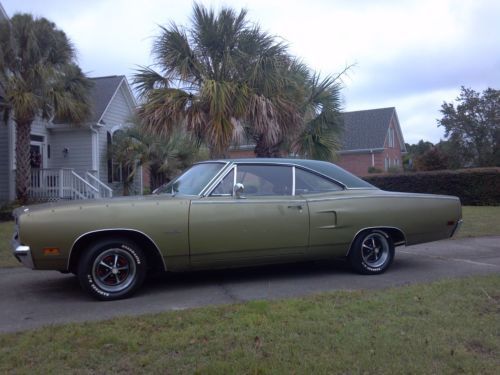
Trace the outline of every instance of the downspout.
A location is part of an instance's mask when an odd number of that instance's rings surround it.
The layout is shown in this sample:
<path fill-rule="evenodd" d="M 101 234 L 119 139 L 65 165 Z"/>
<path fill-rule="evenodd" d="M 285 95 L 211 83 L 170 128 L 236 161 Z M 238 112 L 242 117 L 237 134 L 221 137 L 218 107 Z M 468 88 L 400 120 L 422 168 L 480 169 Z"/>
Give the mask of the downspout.
<path fill-rule="evenodd" d="M 372 158 L 371 162 L 371 166 L 374 167 L 375 167 L 374 153 L 372 148 L 371 150 L 370 148 L 371 160 Z"/>
<path fill-rule="evenodd" d="M 99 130 L 94 128 L 94 125 L 90 125 L 90 130 L 96 134 L 96 138 L 95 147 L 96 145 L 95 155 L 93 149 L 92 156 L 92 167 L 94 167 L 94 155 L 95 157 L 95 163 L 97 175 L 96 177 L 100 180 L 100 166 L 99 137 Z M 92 142 L 92 148 L 94 148 L 94 142 Z M 99 123 L 95 125 L 99 126 Z"/>

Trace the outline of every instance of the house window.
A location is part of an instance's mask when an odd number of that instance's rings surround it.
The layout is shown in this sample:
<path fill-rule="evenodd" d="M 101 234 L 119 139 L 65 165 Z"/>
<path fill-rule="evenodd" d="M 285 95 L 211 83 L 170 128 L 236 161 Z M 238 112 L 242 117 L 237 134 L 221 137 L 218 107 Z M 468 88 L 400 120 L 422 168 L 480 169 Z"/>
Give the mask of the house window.
<path fill-rule="evenodd" d="M 31 134 L 30 137 L 30 164 L 31 168 L 37 169 L 44 168 L 44 146 L 45 137 L 43 136 Z"/>
<path fill-rule="evenodd" d="M 110 154 L 112 145 L 112 137 L 110 132 L 107 132 L 107 146 L 108 154 L 107 165 L 107 169 L 108 183 L 112 183 L 113 181 L 113 163 L 112 158 Z"/>
<path fill-rule="evenodd" d="M 107 162 L 108 176 L 108 183 L 117 182 L 122 182 L 124 177 L 123 166 L 118 162 L 114 160 L 112 156 L 113 138 L 117 136 L 122 130 L 117 130 L 112 134 L 107 131 L 107 140 L 108 158 Z"/>
<path fill-rule="evenodd" d="M 393 147 L 395 146 L 394 131 L 394 130 L 391 126 L 388 131 L 388 147 L 394 148 Z"/>

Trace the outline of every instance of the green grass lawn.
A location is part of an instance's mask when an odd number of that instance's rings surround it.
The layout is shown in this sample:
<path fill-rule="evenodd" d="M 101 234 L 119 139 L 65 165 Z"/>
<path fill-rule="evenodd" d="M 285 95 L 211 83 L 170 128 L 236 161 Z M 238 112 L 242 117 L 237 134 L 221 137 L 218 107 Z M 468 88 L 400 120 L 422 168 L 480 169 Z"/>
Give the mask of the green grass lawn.
<path fill-rule="evenodd" d="M 500 235 L 500 206 L 477 206 L 479 207 L 465 206 L 463 210 L 464 223 L 461 229 L 458 233 L 455 238 L 495 235 Z M 16 259 L 11 255 L 10 244 L 13 228 L 13 222 L 0 222 L 0 267 L 11 267 L 20 266 Z"/>
<path fill-rule="evenodd" d="M 14 228 L 14 224 L 11 220 L 7 222 L 0 222 L 0 267 L 11 267 L 20 266 L 20 263 L 12 256 L 11 252 L 10 243 L 13 233 Z"/>
<path fill-rule="evenodd" d="M 466 206 L 462 208 L 462 211 L 464 222 L 459 232 L 457 233 L 456 238 L 473 237 L 481 236 L 500 235 L 500 206 Z"/>
<path fill-rule="evenodd" d="M 22 333 L 0 335 L 0 373 L 83 373 L 248 374 L 407 373 L 452 374 L 497 374 L 500 366 L 500 275 L 443 281 L 379 291 L 337 292 L 279 301 L 255 301 L 242 304 L 202 308 L 136 317 L 128 317 L 99 322 L 49 327 Z"/>

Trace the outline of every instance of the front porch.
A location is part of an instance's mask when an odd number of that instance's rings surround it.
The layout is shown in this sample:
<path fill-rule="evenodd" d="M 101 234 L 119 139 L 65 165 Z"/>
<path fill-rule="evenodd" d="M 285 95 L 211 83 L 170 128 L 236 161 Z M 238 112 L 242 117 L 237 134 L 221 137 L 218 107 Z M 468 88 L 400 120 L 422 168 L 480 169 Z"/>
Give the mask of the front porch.
<path fill-rule="evenodd" d="M 31 199 L 37 201 L 55 201 L 63 199 L 68 200 L 90 199 L 111 198 L 113 194 L 113 190 L 96 177 L 96 171 L 88 171 L 77 173 L 73 168 L 47 168 L 45 169 L 32 169 L 31 174 L 29 194 Z"/>

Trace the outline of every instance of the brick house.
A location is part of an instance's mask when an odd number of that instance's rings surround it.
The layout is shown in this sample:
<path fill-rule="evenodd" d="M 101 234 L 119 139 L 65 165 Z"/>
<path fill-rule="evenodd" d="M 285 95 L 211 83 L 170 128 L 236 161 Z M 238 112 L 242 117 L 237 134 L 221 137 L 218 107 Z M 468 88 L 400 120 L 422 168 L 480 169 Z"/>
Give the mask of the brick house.
<path fill-rule="evenodd" d="M 348 112 L 343 112 L 344 124 L 344 131 L 342 141 L 342 150 L 338 152 L 339 158 L 336 162 L 336 164 L 356 175 L 360 176 L 367 175 L 370 167 L 376 168 L 381 171 L 387 171 L 390 167 L 402 168 L 402 156 L 406 151 L 405 144 L 395 107 Z"/>
<path fill-rule="evenodd" d="M 361 176 L 367 175 L 370 167 L 386 172 L 390 167 L 402 168 L 402 156 L 406 151 L 404 140 L 395 107 L 385 108 L 348 112 L 343 112 L 344 132 L 342 138 L 342 149 L 338 153 L 339 158 L 335 163 L 354 174 Z M 230 149 L 229 154 L 230 158 L 242 158 L 255 157 L 254 150 L 255 145 L 248 141 L 247 144 L 237 146 Z"/>

